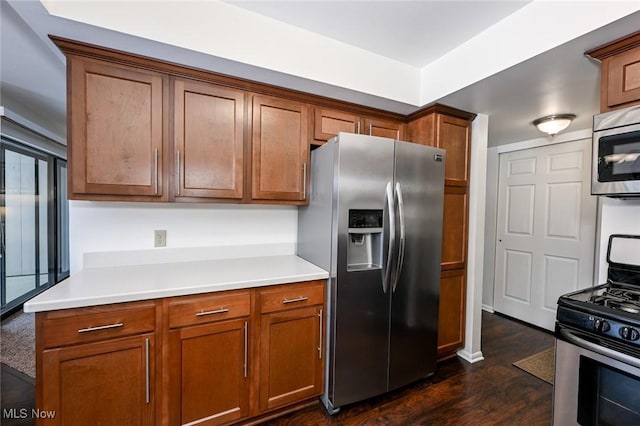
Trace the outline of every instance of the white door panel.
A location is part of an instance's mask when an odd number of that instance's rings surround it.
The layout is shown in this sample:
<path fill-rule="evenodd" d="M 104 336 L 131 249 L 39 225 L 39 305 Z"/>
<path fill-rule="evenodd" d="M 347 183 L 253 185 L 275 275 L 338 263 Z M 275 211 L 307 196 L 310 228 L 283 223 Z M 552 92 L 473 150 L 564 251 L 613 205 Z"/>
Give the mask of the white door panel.
<path fill-rule="evenodd" d="M 595 241 L 596 197 L 590 195 L 588 184 L 590 177 L 591 140 L 585 140 L 501 154 L 500 159 L 495 277 L 494 307 L 497 311 L 550 330 L 554 328 L 557 300 L 560 295 L 592 285 Z"/>

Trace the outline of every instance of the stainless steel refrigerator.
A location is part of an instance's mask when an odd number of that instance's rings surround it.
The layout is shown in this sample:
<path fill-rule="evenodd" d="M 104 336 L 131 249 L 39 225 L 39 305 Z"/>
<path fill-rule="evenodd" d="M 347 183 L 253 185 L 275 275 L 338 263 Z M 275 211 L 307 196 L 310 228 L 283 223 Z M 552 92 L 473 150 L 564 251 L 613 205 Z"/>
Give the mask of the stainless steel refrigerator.
<path fill-rule="evenodd" d="M 332 415 L 342 406 L 384 393 L 433 374 L 436 365 L 445 150 L 379 137 L 340 133 L 337 137 L 311 152 L 310 206 L 299 208 L 297 255 L 329 271 L 326 339 L 327 349 L 325 391 L 321 401 Z"/>

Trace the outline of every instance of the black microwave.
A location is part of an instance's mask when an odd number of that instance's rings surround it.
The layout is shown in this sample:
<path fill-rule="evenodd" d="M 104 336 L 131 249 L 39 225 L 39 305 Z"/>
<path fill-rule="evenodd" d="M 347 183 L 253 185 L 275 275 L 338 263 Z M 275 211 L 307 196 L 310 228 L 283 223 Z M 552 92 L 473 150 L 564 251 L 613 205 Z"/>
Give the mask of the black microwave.
<path fill-rule="evenodd" d="M 596 195 L 603 195 L 611 197 L 625 198 L 640 197 L 640 105 L 593 116 L 593 153 L 591 194 Z"/>

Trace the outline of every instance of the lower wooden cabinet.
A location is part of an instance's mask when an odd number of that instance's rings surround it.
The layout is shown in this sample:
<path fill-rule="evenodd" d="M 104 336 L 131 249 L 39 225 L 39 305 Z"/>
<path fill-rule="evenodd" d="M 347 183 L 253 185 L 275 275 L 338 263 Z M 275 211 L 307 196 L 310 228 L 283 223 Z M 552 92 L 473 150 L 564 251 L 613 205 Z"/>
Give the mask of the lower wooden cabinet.
<path fill-rule="evenodd" d="M 156 302 L 150 301 L 118 304 L 38 313 L 36 319 L 36 407 L 44 412 L 56 414 L 52 419 L 38 418 L 38 424 L 55 425 L 86 425 L 90 424 L 119 425 L 154 425 L 158 406 L 156 378 L 158 339 L 156 333 Z"/>
<path fill-rule="evenodd" d="M 442 359 L 450 355 L 454 355 L 456 350 L 463 346 L 464 342 L 465 312 L 465 292 L 466 268 L 454 270 L 445 270 L 441 272 L 439 312 L 438 341 L 438 358 Z"/>
<path fill-rule="evenodd" d="M 251 291 L 241 290 L 200 295 L 177 297 L 165 300 L 168 314 L 169 332 L 168 342 L 169 347 L 167 369 L 169 373 L 169 425 L 195 424 L 204 425 L 226 424 L 249 416 L 249 343 Z"/>
<path fill-rule="evenodd" d="M 324 339 L 323 330 L 324 320 L 323 315 L 325 287 L 323 281 L 318 281 L 303 285 L 298 284 L 278 286 L 258 291 L 258 299 L 261 313 L 260 321 L 259 382 L 259 411 L 263 412 L 320 395 L 323 390 Z"/>
<path fill-rule="evenodd" d="M 168 367 L 170 371 L 170 424 L 174 425 L 195 423 L 203 425 L 213 425 L 224 424 L 239 420 L 249 416 L 248 332 L 249 318 L 237 320 L 215 322 L 210 324 L 188 327 L 171 331 L 169 342 L 170 361 Z"/>
<path fill-rule="evenodd" d="M 130 337 L 45 350 L 42 355 L 42 375 L 40 379 L 43 383 L 42 392 L 36 407 L 46 413 L 55 413 L 54 417 L 46 421 L 46 425 L 75 425 L 82 426 L 90 424 L 119 425 L 154 425 L 155 395 L 153 388 L 155 381 L 155 338 L 153 333 Z"/>
<path fill-rule="evenodd" d="M 323 390 L 324 338 L 323 324 L 325 282 L 321 280 L 243 290 L 224 291 L 206 294 L 38 313 L 36 317 L 36 408 L 56 414 L 53 420 L 39 420 L 38 424 L 55 425 L 184 425 L 188 424 L 209 425 L 229 424 L 261 416 L 270 416 L 321 394 Z"/>

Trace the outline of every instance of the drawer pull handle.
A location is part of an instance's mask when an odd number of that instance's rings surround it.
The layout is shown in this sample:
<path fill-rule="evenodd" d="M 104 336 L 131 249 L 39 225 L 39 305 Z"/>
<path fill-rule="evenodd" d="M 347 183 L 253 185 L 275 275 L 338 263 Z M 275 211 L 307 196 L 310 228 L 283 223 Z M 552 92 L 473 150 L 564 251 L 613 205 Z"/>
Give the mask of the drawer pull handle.
<path fill-rule="evenodd" d="M 320 309 L 318 314 L 319 320 L 319 344 L 317 348 L 318 352 L 319 359 L 322 359 L 322 351 L 323 331 L 323 311 L 324 310 Z"/>
<path fill-rule="evenodd" d="M 112 324 L 106 325 L 101 326 L 91 327 L 80 329 L 79 328 L 78 333 L 83 333 L 97 331 L 110 329 L 123 327 L 125 323 L 116 323 Z"/>
<path fill-rule="evenodd" d="M 302 302 L 308 300 L 308 297 L 300 296 L 294 299 L 287 299 L 285 298 L 282 302 L 282 304 L 287 304 L 291 303 Z"/>
<path fill-rule="evenodd" d="M 196 316 L 200 317 L 201 316 L 205 316 L 215 314 L 219 314 L 229 312 L 229 309 L 225 308 L 221 308 L 219 309 L 208 311 L 202 311 L 198 313 L 196 313 Z"/>
<path fill-rule="evenodd" d="M 244 351 L 243 370 L 243 374 L 246 379 L 248 375 L 248 324 L 245 320 L 243 330 L 244 328 Z"/>

